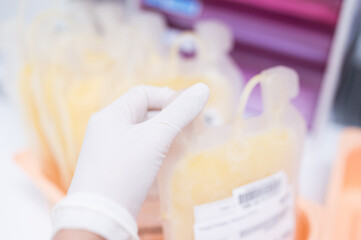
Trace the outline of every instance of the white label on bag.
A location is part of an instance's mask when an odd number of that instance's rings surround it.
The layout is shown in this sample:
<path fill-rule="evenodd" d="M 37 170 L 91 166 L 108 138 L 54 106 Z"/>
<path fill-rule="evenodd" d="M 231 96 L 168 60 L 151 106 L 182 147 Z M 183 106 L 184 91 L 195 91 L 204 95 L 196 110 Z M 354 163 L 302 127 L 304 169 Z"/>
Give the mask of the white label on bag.
<path fill-rule="evenodd" d="M 279 172 L 270 176 L 252 183 L 240 187 L 233 190 L 233 196 L 229 198 L 206 204 L 194 207 L 194 240 L 257 240 L 261 239 L 274 240 L 289 240 L 293 239 L 295 222 L 294 217 L 294 205 L 293 192 L 287 181 L 287 178 L 284 172 Z"/>
<path fill-rule="evenodd" d="M 235 208 L 235 203 L 233 197 L 232 197 L 225 199 L 207 204 L 196 206 L 194 209 L 194 216 L 195 222 L 200 222 L 207 221 L 229 215 L 230 213 L 231 215 Z"/>

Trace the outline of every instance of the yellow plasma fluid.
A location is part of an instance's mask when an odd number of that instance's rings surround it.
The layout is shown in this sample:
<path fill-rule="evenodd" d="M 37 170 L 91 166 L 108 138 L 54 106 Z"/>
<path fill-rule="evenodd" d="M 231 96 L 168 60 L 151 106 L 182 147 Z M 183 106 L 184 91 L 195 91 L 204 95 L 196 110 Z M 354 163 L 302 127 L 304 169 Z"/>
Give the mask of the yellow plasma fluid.
<path fill-rule="evenodd" d="M 87 79 L 87 81 L 74 81 L 70 84 L 61 84 L 64 79 L 68 80 L 74 76 L 64 74 L 67 71 L 42 71 L 42 78 L 38 78 L 37 84 L 31 85 L 31 79 L 36 77 L 33 74 L 34 69 L 29 65 L 23 71 L 20 82 L 20 91 L 27 116 L 35 132 L 38 137 L 42 152 L 44 164 L 44 172 L 65 191 L 71 182 L 71 178 L 75 170 L 76 162 L 88 121 L 91 115 L 100 109 L 104 104 L 102 100 L 102 88 L 106 87 L 102 83 L 101 78 L 97 79 Z M 53 165 L 55 160 L 57 166 Z"/>
<path fill-rule="evenodd" d="M 232 190 L 248 183 L 261 179 L 281 170 L 283 170 L 290 175 L 292 170 L 292 161 L 289 160 L 294 158 L 294 152 L 295 140 L 290 129 L 274 127 L 261 133 L 249 137 L 244 139 L 240 142 L 236 140 L 232 140 L 209 150 L 190 153 L 186 154 L 174 167 L 170 183 L 170 204 L 168 209 L 163 214 L 168 225 L 167 232 L 170 240 L 193 240 L 193 210 L 195 206 L 227 198 L 232 196 Z"/>

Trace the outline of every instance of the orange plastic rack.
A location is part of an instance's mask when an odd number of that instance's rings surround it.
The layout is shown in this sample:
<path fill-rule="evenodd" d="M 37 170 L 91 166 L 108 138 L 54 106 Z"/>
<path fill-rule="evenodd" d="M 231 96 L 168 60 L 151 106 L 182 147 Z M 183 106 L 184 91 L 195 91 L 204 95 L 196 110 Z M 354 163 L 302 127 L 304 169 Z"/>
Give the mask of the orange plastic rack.
<path fill-rule="evenodd" d="M 361 129 L 355 128 L 349 128 L 344 131 L 341 137 L 339 153 L 338 158 L 331 177 L 327 199 L 325 206 L 321 206 L 303 199 L 299 199 L 297 207 L 297 223 L 296 240 L 361 240 Z M 40 165 L 33 164 L 37 162 L 31 151 L 23 151 L 15 156 L 15 160 L 20 167 L 24 170 L 41 190 L 52 206 L 66 194 L 42 173 Z M 161 223 L 159 217 L 159 202 L 154 196 L 150 195 L 142 208 L 138 222 L 139 226 L 139 233 L 142 240 L 162 240 Z"/>
<path fill-rule="evenodd" d="M 341 136 L 340 143 L 340 149 L 338 155 L 337 161 L 334 167 L 328 191 L 323 224 L 322 233 L 322 240 L 361 240 L 361 129 L 355 128 L 350 128 L 345 130 Z"/>

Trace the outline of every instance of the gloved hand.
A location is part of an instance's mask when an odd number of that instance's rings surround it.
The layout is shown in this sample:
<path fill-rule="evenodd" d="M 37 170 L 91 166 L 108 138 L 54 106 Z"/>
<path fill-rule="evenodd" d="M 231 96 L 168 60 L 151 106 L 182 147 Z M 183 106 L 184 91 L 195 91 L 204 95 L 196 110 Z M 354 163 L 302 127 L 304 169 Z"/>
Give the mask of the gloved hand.
<path fill-rule="evenodd" d="M 167 88 L 161 88 L 145 86 L 139 86 L 132 89 L 107 107 L 92 116 L 88 125 L 79 157 L 76 170 L 67 197 L 58 204 L 53 210 L 53 222 L 56 232 L 62 229 L 80 229 L 92 231 L 107 239 L 137 239 L 137 231 L 135 219 L 151 185 L 154 181 L 164 158 L 173 140 L 180 131 L 197 116 L 206 104 L 209 94 L 209 88 L 204 84 L 199 83 L 185 90 L 178 96 L 165 108 L 149 120 L 144 121 L 149 110 L 161 110 L 176 92 Z"/>

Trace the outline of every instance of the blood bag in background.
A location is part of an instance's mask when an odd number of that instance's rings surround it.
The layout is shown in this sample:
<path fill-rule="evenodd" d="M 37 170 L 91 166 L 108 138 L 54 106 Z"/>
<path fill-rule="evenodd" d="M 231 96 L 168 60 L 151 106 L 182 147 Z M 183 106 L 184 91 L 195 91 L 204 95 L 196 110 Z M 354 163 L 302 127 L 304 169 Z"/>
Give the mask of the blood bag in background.
<path fill-rule="evenodd" d="M 160 72 L 166 60 L 160 57 L 161 36 L 165 30 L 165 24 L 163 19 L 160 15 L 153 13 L 136 12 L 128 15 L 125 14 L 121 5 L 117 3 L 102 3 L 96 4 L 88 2 L 82 3 L 69 3 L 69 11 L 50 10 L 39 14 L 33 22 L 27 27 L 20 29 L 24 37 L 21 42 L 19 49 L 23 49 L 18 83 L 20 105 L 24 112 L 29 129 L 32 133 L 31 148 L 37 155 L 46 176 L 66 193 L 74 172 L 81 145 L 87 124 L 91 115 L 107 105 L 132 87 L 146 81 L 144 76 L 151 76 L 150 70 Z"/>
<path fill-rule="evenodd" d="M 182 32 L 171 41 L 167 66 L 163 71 L 161 75 L 151 78 L 149 84 L 160 86 L 167 86 L 174 89 L 181 90 L 198 82 L 204 82 L 210 87 L 210 97 L 205 110 L 205 118 L 208 125 L 218 125 L 231 122 L 234 117 L 237 103 L 243 83 L 243 77 L 235 64 L 229 54 L 233 46 L 233 37 L 228 27 L 219 21 L 214 21 L 208 20 L 195 23 L 195 31 Z"/>
<path fill-rule="evenodd" d="M 212 126 L 207 126 L 201 118 L 197 120 L 177 138 L 163 165 L 159 177 L 159 181 L 163 228 L 166 240 L 171 240 L 266 239 L 273 240 L 280 239 L 289 240 L 293 239 L 295 227 L 295 196 L 298 166 L 306 128 L 304 120 L 292 104 L 290 100 L 298 95 L 298 76 L 293 70 L 283 67 L 275 67 L 262 72 L 251 80 L 246 86 L 241 96 L 236 119 L 230 125 Z M 242 116 L 249 96 L 252 90 L 259 82 L 261 85 L 264 111 L 260 116 L 252 117 L 246 119 Z"/>

